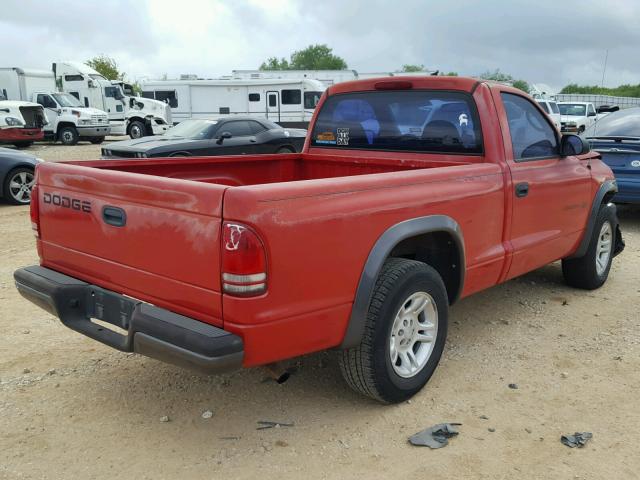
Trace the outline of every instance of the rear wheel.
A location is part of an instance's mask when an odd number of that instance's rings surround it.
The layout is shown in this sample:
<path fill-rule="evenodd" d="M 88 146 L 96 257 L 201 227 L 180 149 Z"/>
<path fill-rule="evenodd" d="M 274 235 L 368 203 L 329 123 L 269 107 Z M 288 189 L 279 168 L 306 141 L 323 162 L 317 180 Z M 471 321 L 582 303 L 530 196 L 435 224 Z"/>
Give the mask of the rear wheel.
<path fill-rule="evenodd" d="M 137 120 L 130 123 L 128 129 L 128 135 L 133 139 L 143 138 L 146 134 L 146 128 L 143 122 Z"/>
<path fill-rule="evenodd" d="M 17 205 L 22 205 L 29 204 L 31 199 L 31 192 L 34 182 L 34 170 L 26 167 L 21 167 L 11 171 L 6 177 L 4 183 L 3 190 L 5 198 L 8 202 Z"/>
<path fill-rule="evenodd" d="M 104 142 L 105 138 L 106 137 L 90 137 L 89 139 L 90 143 L 95 144 L 100 144 Z"/>
<path fill-rule="evenodd" d="M 356 391 L 384 403 L 395 403 L 403 401 L 414 395 L 425 385 L 436 369 L 443 351 L 447 333 L 448 305 L 446 289 L 440 276 L 433 268 L 421 262 L 411 260 L 392 258 L 386 262 L 377 280 L 367 317 L 363 337 L 358 346 L 343 351 L 340 364 L 343 375 L 348 384 Z"/>
<path fill-rule="evenodd" d="M 71 126 L 65 126 L 60 129 L 58 133 L 58 137 L 61 142 L 65 145 L 70 146 L 77 145 L 79 138 L 78 133 L 75 127 Z"/>
<path fill-rule="evenodd" d="M 612 263 L 615 238 L 615 231 L 617 220 L 614 212 L 602 205 L 598 213 L 587 251 L 583 257 L 563 260 L 562 265 L 563 275 L 567 284 L 577 288 L 592 290 L 600 287 L 606 282 Z"/>

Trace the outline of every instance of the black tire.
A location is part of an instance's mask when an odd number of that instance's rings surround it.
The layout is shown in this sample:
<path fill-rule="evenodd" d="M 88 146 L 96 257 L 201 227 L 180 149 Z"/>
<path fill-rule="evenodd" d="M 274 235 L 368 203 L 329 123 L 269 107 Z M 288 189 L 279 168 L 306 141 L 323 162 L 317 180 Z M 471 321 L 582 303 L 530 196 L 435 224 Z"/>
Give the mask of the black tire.
<path fill-rule="evenodd" d="M 64 145 L 71 146 L 78 144 L 79 136 L 77 131 L 74 126 L 65 126 L 60 128 L 58 132 L 58 138 Z"/>
<path fill-rule="evenodd" d="M 146 136 L 146 127 L 144 123 L 140 121 L 135 120 L 129 124 L 127 130 L 127 134 L 133 139 L 137 139 Z"/>
<path fill-rule="evenodd" d="M 171 157 L 189 157 L 192 155 L 188 152 L 176 152 L 169 155 L 167 156 Z"/>
<path fill-rule="evenodd" d="M 4 196 L 7 202 L 16 205 L 26 205 L 30 203 L 31 195 L 31 187 L 29 187 L 27 195 L 23 190 L 22 194 L 12 186 L 13 180 L 17 178 L 19 183 L 23 183 L 23 179 L 20 177 L 26 177 L 27 181 L 32 181 L 34 176 L 34 168 L 20 167 L 9 172 L 4 180 L 3 188 Z"/>
<path fill-rule="evenodd" d="M 578 130 L 578 134 L 580 134 L 584 133 L 585 129 L 586 129 L 585 126 L 580 126 Z"/>
<path fill-rule="evenodd" d="M 436 369 L 442 354 L 446 340 L 448 319 L 448 299 L 445 286 L 439 274 L 430 266 L 418 261 L 395 258 L 386 261 L 376 283 L 367 316 L 363 338 L 358 346 L 343 351 L 340 360 L 341 371 L 347 383 L 356 391 L 383 403 L 397 403 L 408 399 L 418 392 L 428 381 Z M 426 292 L 432 298 L 437 314 L 437 333 L 429 354 L 421 369 L 411 376 L 405 377 L 399 375 L 392 364 L 390 341 L 396 316 L 402 307 L 406 307 L 412 294 Z"/>
<path fill-rule="evenodd" d="M 34 142 L 32 141 L 24 141 L 22 142 L 16 142 L 13 144 L 16 148 L 20 149 L 27 148 L 33 145 Z"/>
<path fill-rule="evenodd" d="M 106 137 L 90 137 L 89 140 L 91 144 L 100 144 L 104 142 L 105 138 Z"/>
<path fill-rule="evenodd" d="M 562 260 L 562 271 L 566 283 L 572 287 L 589 290 L 597 289 L 603 285 L 606 281 L 611 267 L 615 242 L 617 219 L 615 213 L 611 210 L 602 205 L 597 215 L 587 251 L 583 257 Z M 597 254 L 600 238 L 603 232 L 603 227 L 606 222 L 609 226 L 609 253 L 605 268 L 598 268 L 597 261 Z"/>
<path fill-rule="evenodd" d="M 286 154 L 295 153 L 295 150 L 290 147 L 288 147 L 284 146 L 286 147 L 281 147 L 277 149 L 275 153 L 277 154 L 281 154 L 288 153 Z"/>

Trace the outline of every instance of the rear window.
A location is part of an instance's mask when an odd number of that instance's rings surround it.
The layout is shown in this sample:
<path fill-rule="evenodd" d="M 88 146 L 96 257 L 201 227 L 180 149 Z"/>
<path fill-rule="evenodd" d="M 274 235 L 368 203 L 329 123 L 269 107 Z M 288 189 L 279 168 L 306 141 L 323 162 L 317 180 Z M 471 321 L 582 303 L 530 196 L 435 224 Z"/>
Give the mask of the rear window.
<path fill-rule="evenodd" d="M 469 95 L 459 92 L 433 91 L 417 91 L 382 91 L 342 94 L 329 97 L 325 102 L 318 116 L 311 139 L 312 146 L 333 148 L 433 152 L 438 153 L 482 154 L 482 139 L 475 105 Z"/>

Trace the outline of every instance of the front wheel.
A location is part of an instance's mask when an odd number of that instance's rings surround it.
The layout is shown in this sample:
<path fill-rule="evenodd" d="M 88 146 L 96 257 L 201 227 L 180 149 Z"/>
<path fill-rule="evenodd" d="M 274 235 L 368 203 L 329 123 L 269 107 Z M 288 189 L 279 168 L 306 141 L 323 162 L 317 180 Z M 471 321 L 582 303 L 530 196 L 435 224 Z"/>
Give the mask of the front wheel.
<path fill-rule="evenodd" d="M 597 289 L 606 282 L 611 267 L 614 251 L 617 221 L 615 211 L 602 205 L 597 215 L 587 251 L 583 257 L 562 260 L 562 270 L 565 281 L 568 285 L 578 288 L 590 290 Z"/>
<path fill-rule="evenodd" d="M 135 121 L 131 122 L 128 128 L 128 135 L 133 139 L 143 138 L 146 134 L 146 128 L 144 124 L 140 121 Z"/>
<path fill-rule="evenodd" d="M 60 140 L 64 145 L 71 146 L 78 144 L 79 137 L 78 133 L 75 127 L 71 126 L 65 126 L 59 130 L 58 135 Z"/>
<path fill-rule="evenodd" d="M 343 376 L 349 385 L 358 392 L 384 403 L 397 403 L 412 397 L 426 384 L 436 369 L 443 351 L 447 333 L 448 317 L 448 299 L 445 286 L 437 271 L 422 262 L 396 258 L 392 258 L 386 261 L 376 283 L 366 319 L 365 330 L 360 345 L 343 351 L 340 363 Z"/>
<path fill-rule="evenodd" d="M 14 146 L 19 149 L 27 148 L 33 145 L 34 142 L 32 141 L 23 141 L 21 142 L 16 142 L 15 141 Z"/>
<path fill-rule="evenodd" d="M 277 149 L 276 154 L 288 154 L 295 153 L 295 152 L 292 148 L 288 147 L 281 147 Z"/>

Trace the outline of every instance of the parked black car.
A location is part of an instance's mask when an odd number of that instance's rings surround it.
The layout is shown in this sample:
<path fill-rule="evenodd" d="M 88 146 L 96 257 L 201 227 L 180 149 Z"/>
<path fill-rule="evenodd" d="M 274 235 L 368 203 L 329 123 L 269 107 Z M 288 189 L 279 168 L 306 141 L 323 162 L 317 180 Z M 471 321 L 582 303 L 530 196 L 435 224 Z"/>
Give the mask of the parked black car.
<path fill-rule="evenodd" d="M 181 156 L 199 156 L 267 153 L 291 153 L 301 151 L 307 130 L 284 128 L 268 120 L 259 118 L 235 116 L 217 120 L 195 119 L 183 121 L 162 135 L 112 143 L 102 149 L 102 158 L 139 158 Z"/>
<path fill-rule="evenodd" d="M 31 199 L 31 190 L 33 186 L 35 166 L 42 161 L 42 160 L 30 154 L 6 148 L 0 148 L 0 197 L 4 197 L 8 203 L 20 205 L 29 204 Z"/>

